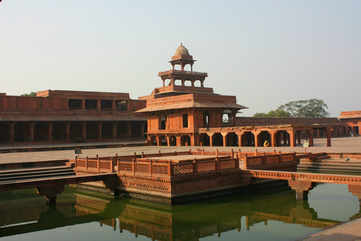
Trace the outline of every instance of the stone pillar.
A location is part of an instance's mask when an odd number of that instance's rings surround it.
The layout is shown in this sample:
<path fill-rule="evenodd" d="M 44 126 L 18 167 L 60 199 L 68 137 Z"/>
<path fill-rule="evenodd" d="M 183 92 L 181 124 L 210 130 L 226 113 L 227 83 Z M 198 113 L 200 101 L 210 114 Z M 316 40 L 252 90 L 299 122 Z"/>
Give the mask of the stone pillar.
<path fill-rule="evenodd" d="M 12 145 L 15 141 L 15 123 L 11 123 L 9 124 L 10 132 L 10 140 L 9 140 Z"/>
<path fill-rule="evenodd" d="M 238 139 L 238 146 L 241 147 L 243 145 L 242 140 L 242 133 L 240 133 L 237 135 Z"/>
<path fill-rule="evenodd" d="M 117 128 L 117 122 L 114 122 L 112 125 L 112 129 L 113 139 L 116 140 L 117 138 L 117 133 L 118 129 Z"/>
<path fill-rule="evenodd" d="M 70 142 L 70 130 L 71 124 L 72 123 L 68 122 L 66 124 L 66 142 Z"/>
<path fill-rule="evenodd" d="M 326 132 L 327 138 L 327 147 L 330 147 L 331 145 L 331 132 L 329 128 L 327 128 L 327 134 Z"/>
<path fill-rule="evenodd" d="M 290 147 L 295 147 L 295 130 L 289 130 L 288 132 L 290 139 Z"/>
<path fill-rule="evenodd" d="M 167 142 L 167 146 L 170 146 L 170 136 L 167 135 L 166 138 Z"/>
<path fill-rule="evenodd" d="M 100 122 L 98 124 L 98 138 L 96 139 L 101 140 L 102 140 L 102 128 L 103 124 L 104 123 Z"/>
<path fill-rule="evenodd" d="M 254 135 L 255 147 L 259 147 L 258 138 L 258 134 L 260 133 L 254 132 L 253 133 Z"/>
<path fill-rule="evenodd" d="M 311 181 L 305 181 L 289 180 L 288 183 L 291 189 L 295 191 L 296 193 L 296 200 L 298 201 L 303 200 L 307 200 L 307 196 L 309 191 L 313 188 L 313 185 Z"/>
<path fill-rule="evenodd" d="M 84 141 L 87 140 L 87 127 L 86 122 L 83 122 L 82 125 L 82 138 Z"/>
<path fill-rule="evenodd" d="M 82 101 L 82 110 L 86 110 L 86 101 L 84 98 Z"/>
<path fill-rule="evenodd" d="M 213 146 L 213 134 L 208 136 L 210 137 L 209 138 L 210 146 Z"/>
<path fill-rule="evenodd" d="M 271 132 L 271 145 L 272 147 L 276 147 L 277 146 L 276 139 L 276 132 Z"/>
<path fill-rule="evenodd" d="M 176 136 L 176 146 L 181 146 L 181 136 Z"/>
<path fill-rule="evenodd" d="M 223 146 L 227 146 L 227 133 L 223 134 L 222 132 L 223 142 Z"/>
<path fill-rule="evenodd" d="M 314 145 L 313 140 L 313 129 L 310 129 L 308 132 L 309 146 L 313 146 Z"/>
<path fill-rule="evenodd" d="M 155 139 L 156 137 L 156 142 L 157 146 L 160 146 L 160 136 L 156 136 Z"/>
<path fill-rule="evenodd" d="M 29 126 L 30 127 L 29 130 L 30 131 L 29 136 L 30 139 L 29 140 L 30 142 L 34 142 L 35 137 L 34 132 L 35 134 L 35 123 L 30 123 Z"/>
<path fill-rule="evenodd" d="M 53 123 L 50 122 L 48 128 L 48 138 L 49 142 L 52 142 L 53 140 Z"/>
<path fill-rule="evenodd" d="M 192 135 L 191 136 L 191 146 L 199 146 L 199 135 L 195 133 Z"/>

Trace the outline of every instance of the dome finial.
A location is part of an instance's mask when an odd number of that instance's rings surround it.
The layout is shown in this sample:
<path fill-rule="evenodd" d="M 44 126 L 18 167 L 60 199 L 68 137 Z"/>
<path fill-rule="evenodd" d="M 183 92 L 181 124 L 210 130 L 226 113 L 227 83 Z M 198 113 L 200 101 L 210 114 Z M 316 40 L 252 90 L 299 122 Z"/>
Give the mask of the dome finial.
<path fill-rule="evenodd" d="M 192 60 L 193 58 L 189 53 L 187 48 L 183 45 L 183 42 L 181 42 L 177 49 L 176 50 L 176 51 L 173 57 L 172 56 L 172 60 L 179 59 L 188 59 Z"/>

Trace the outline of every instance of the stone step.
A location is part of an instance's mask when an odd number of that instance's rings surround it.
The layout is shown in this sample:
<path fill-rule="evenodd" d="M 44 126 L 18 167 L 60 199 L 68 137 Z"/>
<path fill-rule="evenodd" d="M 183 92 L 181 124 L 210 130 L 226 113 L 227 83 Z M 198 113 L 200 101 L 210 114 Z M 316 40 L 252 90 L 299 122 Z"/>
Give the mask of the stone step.
<path fill-rule="evenodd" d="M 34 171 L 30 172 L 21 172 L 17 173 L 3 174 L 0 175 L 0 180 L 3 178 L 20 177 L 24 177 L 34 175 L 44 175 L 56 173 L 71 172 L 75 173 L 74 172 L 73 169 L 65 168 L 67 169 L 63 168 L 65 169 L 51 170 Z"/>
<path fill-rule="evenodd" d="M 0 177 L 0 185 L 1 183 L 2 182 L 6 182 L 10 181 L 23 180 L 33 179 L 42 178 L 54 177 L 65 176 L 70 176 L 74 175 L 75 177 L 75 173 L 72 171 L 64 171 L 62 172 L 46 173 L 42 173 L 36 174 L 38 173 L 33 173 L 33 175 L 28 175 L 22 176 L 22 175 L 7 177 Z"/>
<path fill-rule="evenodd" d="M 8 170 L 4 170 L 0 171 L 0 176 L 17 173 L 21 173 L 36 172 L 46 171 L 53 170 L 63 170 L 68 169 L 66 170 L 73 169 L 69 166 L 62 165 L 62 166 L 47 167 L 31 168 L 14 169 Z"/>

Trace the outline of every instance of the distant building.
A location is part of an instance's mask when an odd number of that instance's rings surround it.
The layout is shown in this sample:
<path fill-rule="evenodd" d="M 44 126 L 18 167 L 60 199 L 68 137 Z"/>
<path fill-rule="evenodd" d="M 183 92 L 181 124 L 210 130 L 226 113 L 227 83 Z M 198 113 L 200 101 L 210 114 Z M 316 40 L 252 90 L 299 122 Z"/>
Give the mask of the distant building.
<path fill-rule="evenodd" d="M 17 145 L 29 143 L 60 143 L 100 141 L 128 140 L 132 138 L 144 138 L 145 118 L 134 112 L 144 106 L 145 102 L 141 100 L 131 100 L 128 93 L 91 92 L 81 91 L 46 90 L 37 93 L 36 97 L 20 96 L 8 96 L 4 93 L 0 95 L 0 143 L 4 145 L 15 144 Z"/>
<path fill-rule="evenodd" d="M 340 116 L 338 118 L 343 122 L 347 124 L 349 133 L 352 133 L 352 135 L 361 135 L 361 111 L 344 111 L 346 112 L 341 112 Z"/>

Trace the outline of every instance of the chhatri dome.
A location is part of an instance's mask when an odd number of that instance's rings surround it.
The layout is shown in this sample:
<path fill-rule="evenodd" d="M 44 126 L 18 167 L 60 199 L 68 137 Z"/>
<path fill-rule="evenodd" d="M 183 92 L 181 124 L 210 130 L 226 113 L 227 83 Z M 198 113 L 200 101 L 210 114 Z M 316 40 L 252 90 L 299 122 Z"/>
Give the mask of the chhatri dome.
<path fill-rule="evenodd" d="M 170 61 L 169 61 L 172 66 L 173 71 L 176 64 L 181 66 L 181 70 L 184 71 L 184 69 L 185 65 L 189 64 L 191 67 L 191 72 L 193 69 L 193 65 L 195 61 L 192 55 L 190 55 L 188 49 L 181 43 L 176 50 L 175 54 L 172 57 Z"/>
<path fill-rule="evenodd" d="M 175 53 L 173 57 L 170 59 L 174 60 L 178 60 L 183 59 L 193 60 L 193 56 L 189 54 L 189 52 L 187 48 L 181 43 L 178 48 L 177 48 Z"/>
<path fill-rule="evenodd" d="M 159 77 L 160 76 L 163 82 L 163 87 L 165 87 L 165 81 L 170 80 L 168 86 L 175 86 L 175 80 L 181 80 L 181 86 L 183 87 L 192 88 L 196 87 L 194 82 L 199 81 L 200 83 L 199 88 L 204 88 L 203 84 L 205 79 L 208 75 L 207 73 L 199 72 L 193 72 L 193 66 L 196 60 L 194 60 L 192 55 L 191 55 L 186 47 L 181 43 L 176 50 L 174 56 L 172 56 L 170 62 L 172 69 L 167 71 L 157 73 Z M 191 86 L 186 86 L 184 82 L 189 81 L 191 82 Z M 190 71 L 186 71 L 184 67 L 188 65 L 190 66 Z M 176 66 L 180 66 L 180 69 L 176 69 Z"/>

